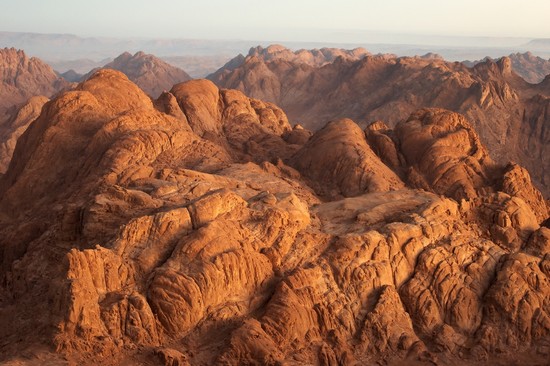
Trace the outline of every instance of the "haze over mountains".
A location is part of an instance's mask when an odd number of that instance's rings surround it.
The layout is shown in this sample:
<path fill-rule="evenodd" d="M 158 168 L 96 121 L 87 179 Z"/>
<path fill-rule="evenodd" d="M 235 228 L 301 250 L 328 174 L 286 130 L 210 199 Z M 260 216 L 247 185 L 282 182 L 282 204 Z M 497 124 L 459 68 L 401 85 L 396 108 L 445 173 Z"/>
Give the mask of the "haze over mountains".
<path fill-rule="evenodd" d="M 525 80 L 533 84 L 537 84 L 544 80 L 545 77 L 550 74 L 550 61 L 534 55 L 530 51 L 525 53 L 517 53 L 509 55 L 512 65 L 513 70 Z M 492 59 L 488 57 L 482 60 L 472 61 L 464 61 L 465 65 L 472 67 L 477 64 Z"/>
<path fill-rule="evenodd" d="M 28 100 L 31 96 L 38 95 L 50 96 L 69 85 L 65 80 L 59 77 L 49 65 L 37 58 L 30 58 L 25 55 L 24 51 L 11 48 L 0 49 L 0 78 L 1 85 L 0 92 L 0 119 L 13 106 L 19 106 Z"/>
<path fill-rule="evenodd" d="M 247 57 L 239 55 L 209 77 L 220 86 L 239 89 L 250 95 L 281 105 L 290 116 L 292 123 L 300 123 L 310 129 L 316 129 L 326 121 L 336 118 L 352 118 L 364 124 L 381 119 L 392 125 L 405 118 L 416 109 L 425 106 L 443 107 L 460 112 L 471 118 L 494 158 L 501 162 L 512 160 L 527 166 L 540 188 L 548 195 L 546 147 L 548 138 L 539 111 L 544 110 L 549 91 L 544 81 L 539 86 L 526 84 L 511 69 L 515 67 L 528 76 L 540 78 L 548 64 L 544 60 L 529 54 L 517 54 L 496 63 L 489 58 L 470 69 L 458 63 L 450 63 L 433 54 L 412 58 L 398 58 L 391 54 L 373 55 L 364 49 L 347 50 L 328 48 L 293 51 L 277 44 L 266 48 L 260 47 L 251 48 Z M 190 79 L 188 74 L 151 55 L 139 51 L 134 55 L 124 53 L 104 67 L 122 71 L 152 97 L 156 97 L 176 83 Z M 12 109 L 3 118 L 11 120 L 17 128 L 5 129 L 2 141 L 11 140 L 10 148 L 5 149 L 7 157 L 14 146 L 12 131 L 17 130 L 21 132 L 32 119 L 25 117 L 23 123 L 14 115 L 25 99 L 33 95 L 51 95 L 51 91 L 40 92 L 34 86 L 32 93 L 21 96 L 18 102 L 4 97 L 4 103 Z M 60 86 L 54 86 L 51 71 L 46 70 L 41 76 L 51 90 L 59 90 Z M 75 73 L 65 76 L 72 81 L 85 80 L 91 73 L 82 77 Z M 38 111 L 36 104 L 31 110 Z"/>
<path fill-rule="evenodd" d="M 81 37 L 69 34 L 44 34 L 34 33 L 0 32 L 0 47 L 13 47 L 25 50 L 29 55 L 39 57 L 45 60 L 59 72 L 63 72 L 73 69 L 80 73 L 85 73 L 96 67 L 102 66 L 123 52 L 135 53 L 141 51 L 152 54 L 184 70 L 194 77 L 203 77 L 215 71 L 231 58 L 240 53 L 245 54 L 252 47 L 261 44 L 282 43 L 275 38 L 269 41 L 263 40 L 230 40 L 170 39 L 126 39 L 91 37 Z M 545 59 L 550 58 L 550 43 L 543 39 L 518 38 L 421 36 L 393 33 L 389 34 L 372 32 L 351 32 L 340 34 L 336 37 L 334 31 L 324 34 L 323 41 L 284 42 L 285 46 L 295 50 L 330 47 L 350 49 L 362 47 L 373 53 L 391 53 L 403 56 L 422 55 L 426 53 L 436 53 L 451 61 L 478 60 L 488 56 L 497 58 L 519 52 L 532 52 L 536 55 Z M 304 39 L 319 39 L 319 33 L 304 34 Z"/>

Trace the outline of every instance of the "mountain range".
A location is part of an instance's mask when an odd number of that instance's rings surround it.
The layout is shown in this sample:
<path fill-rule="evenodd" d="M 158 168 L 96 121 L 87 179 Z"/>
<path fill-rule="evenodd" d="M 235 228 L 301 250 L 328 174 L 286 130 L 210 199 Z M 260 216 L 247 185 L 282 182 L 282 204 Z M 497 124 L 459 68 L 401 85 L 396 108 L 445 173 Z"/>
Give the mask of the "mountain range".
<path fill-rule="evenodd" d="M 0 361 L 9 364 L 141 364 L 145 365 L 336 364 L 411 363 L 415 364 L 508 363 L 543 363 L 549 358 L 550 235 L 548 206 L 521 165 L 495 163 L 466 117 L 444 109 L 419 109 L 391 128 L 379 120 L 364 130 L 350 119 L 336 119 L 313 132 L 289 124 L 286 114 L 276 105 L 248 97 L 238 90 L 219 89 L 209 80 L 193 80 L 178 84 L 154 101 L 118 70 L 101 69 L 70 91 L 63 92 L 45 104 L 39 116 L 19 138 L 10 167 L 0 179 L 0 323 Z"/>
<path fill-rule="evenodd" d="M 497 61 L 487 60 L 470 68 L 459 62 L 449 62 L 433 54 L 420 57 L 397 57 L 393 55 L 369 55 L 357 60 L 337 58 L 332 62 L 318 66 L 297 60 L 293 57 L 267 57 L 252 50 L 246 58 L 238 56 L 208 78 L 223 88 L 236 88 L 248 95 L 275 103 L 285 110 L 290 120 L 312 130 L 320 129 L 327 121 L 340 118 L 351 118 L 364 127 L 378 120 L 386 121 L 391 127 L 405 119 L 418 108 L 427 107 L 445 108 L 464 114 L 473 124 L 494 159 L 502 163 L 510 160 L 518 162 L 528 168 L 537 184 L 548 197 L 550 193 L 548 147 L 550 143 L 550 135 L 545 127 L 549 122 L 548 106 L 550 102 L 550 81 L 548 77 L 538 84 L 530 84 L 513 71 L 511 58 L 504 57 Z M 276 47 L 278 56 L 286 54 Z"/>
<path fill-rule="evenodd" d="M 328 48 L 294 51 L 278 46 L 252 48 L 247 57 L 239 55 L 208 79 L 187 80 L 187 74 L 146 53 L 123 53 L 108 66 L 89 73 L 77 85 L 60 78 L 48 65 L 15 49 L 1 49 L 3 120 L 0 133 L 0 273 L 0 363 L 8 365 L 285 365 L 386 365 L 545 364 L 550 356 L 550 217 L 547 167 L 550 76 L 537 84 L 528 83 L 515 72 L 513 58 L 487 59 L 471 67 L 430 54 L 412 57 Z"/>

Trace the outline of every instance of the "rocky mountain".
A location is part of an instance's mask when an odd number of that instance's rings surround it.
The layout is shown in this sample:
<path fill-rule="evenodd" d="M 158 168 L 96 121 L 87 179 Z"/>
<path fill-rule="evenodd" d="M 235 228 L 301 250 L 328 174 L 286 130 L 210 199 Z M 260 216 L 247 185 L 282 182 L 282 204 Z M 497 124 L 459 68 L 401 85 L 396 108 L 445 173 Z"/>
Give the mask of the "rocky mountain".
<path fill-rule="evenodd" d="M 281 45 L 271 45 L 265 48 L 261 46 L 252 47 L 246 57 L 241 54 L 233 58 L 221 68 L 210 76 L 209 79 L 217 80 L 222 78 L 231 71 L 244 65 L 247 60 L 251 58 L 260 60 L 264 62 L 279 61 L 309 65 L 319 67 L 332 62 L 338 58 L 342 58 L 348 60 L 359 60 L 371 54 L 365 48 L 357 48 L 350 50 L 335 48 L 325 48 L 308 50 L 304 49 L 293 51 Z"/>
<path fill-rule="evenodd" d="M 516 53 L 509 56 L 512 62 L 512 67 L 515 72 L 527 81 L 534 84 L 537 84 L 544 80 L 546 76 L 550 75 L 550 59 L 546 59 L 536 56 L 529 52 L 524 53 Z"/>
<path fill-rule="evenodd" d="M 17 50 L 13 48 L 2 48 L 0 52 L 0 123 L 3 123 L 12 112 L 33 96 L 43 95 L 49 97 L 71 84 L 66 82 L 55 73 L 52 68 L 37 58 L 30 58 L 21 50 Z"/>
<path fill-rule="evenodd" d="M 84 75 L 82 74 L 77 73 L 75 70 L 71 69 L 63 73 L 60 73 L 59 76 L 70 82 L 80 82 L 82 79 Z"/>
<path fill-rule="evenodd" d="M 185 71 L 184 71 L 167 63 L 151 54 L 146 54 L 140 51 L 133 55 L 127 52 L 122 54 L 101 68 L 112 69 L 120 71 L 127 75 L 128 77 L 148 94 L 156 98 L 164 91 L 169 90 L 175 84 L 192 79 Z M 82 77 L 85 79 L 94 74 L 96 69 Z"/>
<path fill-rule="evenodd" d="M 359 60 L 371 54 L 364 48 L 356 48 L 351 50 L 347 50 L 338 48 L 325 48 L 308 50 L 302 49 L 296 51 L 292 51 L 281 45 L 271 45 L 265 48 L 261 46 L 254 47 L 249 50 L 248 57 L 256 57 L 264 61 L 283 60 L 291 62 L 297 62 L 315 66 L 321 66 L 334 61 L 338 56 L 348 60 Z"/>
<path fill-rule="evenodd" d="M 550 160 L 545 157 L 549 155 L 550 136 L 546 127 L 550 122 L 550 114 L 546 113 L 550 99 L 550 83 L 546 80 L 536 85 L 529 84 L 514 72 L 510 58 L 502 58 L 496 62 L 488 60 L 470 68 L 459 62 L 448 62 L 438 57 L 397 57 L 389 55 L 366 56 L 358 61 L 339 58 L 321 67 L 274 57 L 266 61 L 253 55 L 241 60 L 236 58 L 232 65 L 208 77 L 221 87 L 238 89 L 251 96 L 275 103 L 285 110 L 291 122 L 300 124 L 309 129 L 317 130 L 330 120 L 342 118 L 351 118 L 364 126 L 378 120 L 386 121 L 390 127 L 405 119 L 418 108 L 427 107 L 445 108 L 463 114 L 470 120 L 494 159 L 501 163 L 511 160 L 516 161 L 528 168 L 538 186 L 550 198 Z"/>
<path fill-rule="evenodd" d="M 526 52 L 524 53 L 515 53 L 508 56 L 511 61 L 513 71 L 530 83 L 537 84 L 543 81 L 547 75 L 550 75 L 550 61 L 534 55 L 530 52 Z M 476 61 L 464 61 L 465 66 L 472 67 L 481 62 L 494 61 L 491 57 L 486 57 L 485 59 Z"/>
<path fill-rule="evenodd" d="M 40 115 L 19 139 L 10 167 L 0 182 L 0 362 L 7 364 L 154 365 L 335 364 L 544 364 L 550 356 L 550 235 L 548 206 L 524 169 L 515 163 L 495 163 L 466 117 L 444 109 L 418 109 L 392 128 L 380 121 L 363 129 L 350 119 L 336 119 L 312 133 L 300 126 L 291 127 L 284 112 L 273 104 L 248 97 L 236 90 L 220 89 L 205 79 L 178 84 L 154 101 L 120 72 L 101 69 L 80 85 L 46 103 Z"/>
<path fill-rule="evenodd" d="M 42 105 L 53 95 L 61 90 L 69 88 L 71 84 L 56 74 L 52 68 L 37 58 L 28 58 L 24 51 L 11 48 L 0 49 L 0 173 L 4 173 L 9 163 L 17 139 L 27 127 L 40 113 Z"/>

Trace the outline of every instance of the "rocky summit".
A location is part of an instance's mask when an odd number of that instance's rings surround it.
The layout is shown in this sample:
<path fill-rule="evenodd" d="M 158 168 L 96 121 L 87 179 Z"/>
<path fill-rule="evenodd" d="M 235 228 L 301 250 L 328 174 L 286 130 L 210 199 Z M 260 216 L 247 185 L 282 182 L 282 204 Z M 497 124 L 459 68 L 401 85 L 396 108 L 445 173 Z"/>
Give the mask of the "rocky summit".
<path fill-rule="evenodd" d="M 7 365 L 107 365 L 130 364 L 153 365 L 372 365 L 545 364 L 550 356 L 550 230 L 548 205 L 524 168 L 514 163 L 501 164 L 492 160 L 470 120 L 446 109 L 420 108 L 392 127 L 380 120 L 363 128 L 350 119 L 336 119 L 312 132 L 300 126 L 291 127 L 283 110 L 273 104 L 245 96 L 240 90 L 220 89 L 205 79 L 177 84 L 154 101 L 120 72 L 102 69 L 71 91 L 62 93 L 45 104 L 39 116 L 19 138 L 8 170 L 0 179 L 0 360 Z"/>

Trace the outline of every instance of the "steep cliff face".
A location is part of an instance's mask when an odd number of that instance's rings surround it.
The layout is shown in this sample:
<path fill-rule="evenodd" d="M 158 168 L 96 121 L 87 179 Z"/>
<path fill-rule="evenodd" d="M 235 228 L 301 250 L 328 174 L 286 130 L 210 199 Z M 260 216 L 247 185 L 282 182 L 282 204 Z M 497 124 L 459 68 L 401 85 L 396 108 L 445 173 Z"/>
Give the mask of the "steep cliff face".
<path fill-rule="evenodd" d="M 548 183 L 549 160 L 542 157 L 550 141 L 546 133 L 550 115 L 546 111 L 550 92 L 547 81 L 536 85 L 529 84 L 515 73 L 513 64 L 518 60 L 505 57 L 497 61 L 487 60 L 469 68 L 458 62 L 451 63 L 439 58 L 413 57 L 397 57 L 389 55 L 366 55 L 359 60 L 341 57 L 321 65 L 286 56 L 291 51 L 279 49 L 270 53 L 271 57 L 262 57 L 253 52 L 236 66 L 224 68 L 208 77 L 221 87 L 238 89 L 253 97 L 273 102 L 284 109 L 292 123 L 299 123 L 309 129 L 318 130 L 331 120 L 349 118 L 355 120 L 363 127 L 377 120 L 382 120 L 392 127 L 418 109 L 426 107 L 444 108 L 465 115 L 479 134 L 482 142 L 488 149 L 493 159 L 502 164 L 512 160 L 526 167 L 531 173 L 536 184 L 548 198 L 550 194 Z"/>
<path fill-rule="evenodd" d="M 541 225 L 549 216 L 548 207 L 522 167 L 496 164 L 489 158 L 474 129 L 463 116 L 441 109 L 421 109 L 392 129 L 379 122 L 364 131 L 351 120 L 336 120 L 312 135 L 301 127 L 292 129 L 284 113 L 275 105 L 247 97 L 237 90 L 221 90 L 206 79 L 178 84 L 154 102 L 120 72 L 102 69 L 73 91 L 63 93 L 45 105 L 39 118 L 22 134 L 7 173 L 0 179 L 0 338 L 1 362 L 170 365 L 235 364 L 362 364 L 379 363 L 458 364 L 496 360 L 500 362 L 543 362 L 550 356 L 549 229 Z"/>

